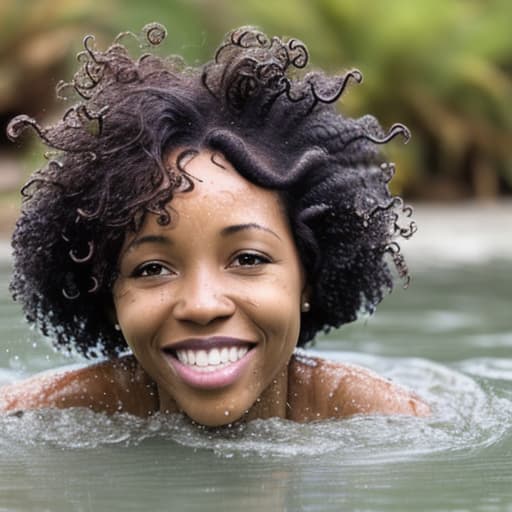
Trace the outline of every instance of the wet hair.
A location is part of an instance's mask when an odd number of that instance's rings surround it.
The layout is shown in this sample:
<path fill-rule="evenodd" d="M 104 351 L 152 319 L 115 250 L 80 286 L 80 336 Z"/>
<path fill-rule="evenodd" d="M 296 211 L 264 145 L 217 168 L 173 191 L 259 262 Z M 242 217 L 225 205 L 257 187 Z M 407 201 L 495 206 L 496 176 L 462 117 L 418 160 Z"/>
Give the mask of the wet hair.
<path fill-rule="evenodd" d="M 157 215 L 159 224 L 170 223 L 173 213 L 169 203 L 174 194 L 193 189 L 194 180 L 180 163 L 183 156 L 206 149 L 222 153 L 240 174 L 258 186 L 278 191 L 282 199 L 309 285 L 311 310 L 302 314 L 298 345 L 303 346 L 322 330 L 327 331 L 354 320 L 362 312 L 371 312 L 393 286 L 393 265 L 405 281 L 409 274 L 395 239 L 412 235 L 414 223 L 407 219 L 411 212 L 387 188 L 395 167 L 383 159 L 378 147 L 399 134 L 409 137 L 406 127 L 396 124 L 386 133 L 372 115 L 352 119 L 336 111 L 335 104 L 350 83 L 363 79 L 356 69 L 331 77 L 320 71 L 305 71 L 309 56 L 304 44 L 295 39 L 270 38 L 253 28 L 244 27 L 229 33 L 210 63 L 194 68 L 186 67 L 179 57 L 161 58 L 150 52 L 133 59 L 119 36 L 105 52 L 96 48 L 92 35 L 84 39 L 84 51 L 78 55 L 80 66 L 71 83 L 58 85 L 58 94 L 71 91 L 79 97 L 56 124 L 44 127 L 25 115 L 14 118 L 8 128 L 8 136 L 14 141 L 26 127 L 32 127 L 51 151 L 46 165 L 35 172 L 24 187 L 22 210 L 13 235 L 14 267 L 10 289 L 15 300 L 21 302 L 26 317 L 61 350 L 76 350 L 87 358 L 102 353 L 112 357 L 127 349 L 122 334 L 114 328 L 112 290 L 118 271 L 118 256 L 127 232 L 137 232 L 149 213 Z M 165 28 L 153 23 L 144 31 L 147 42 L 158 45 L 165 36 Z M 168 153 L 178 148 L 185 149 L 175 165 L 169 162 Z"/>

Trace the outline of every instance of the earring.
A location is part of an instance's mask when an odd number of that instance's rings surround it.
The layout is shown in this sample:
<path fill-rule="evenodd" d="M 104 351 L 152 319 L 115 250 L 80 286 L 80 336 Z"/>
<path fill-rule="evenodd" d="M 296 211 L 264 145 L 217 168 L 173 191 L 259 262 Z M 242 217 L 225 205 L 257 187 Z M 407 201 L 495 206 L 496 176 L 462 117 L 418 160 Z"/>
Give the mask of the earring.
<path fill-rule="evenodd" d="M 311 307 L 310 303 L 306 301 L 304 301 L 302 305 L 301 310 L 303 312 L 309 312 Z"/>
<path fill-rule="evenodd" d="M 117 322 L 116 324 L 115 322 L 114 327 L 116 331 L 121 331 L 121 328 L 119 324 Z"/>

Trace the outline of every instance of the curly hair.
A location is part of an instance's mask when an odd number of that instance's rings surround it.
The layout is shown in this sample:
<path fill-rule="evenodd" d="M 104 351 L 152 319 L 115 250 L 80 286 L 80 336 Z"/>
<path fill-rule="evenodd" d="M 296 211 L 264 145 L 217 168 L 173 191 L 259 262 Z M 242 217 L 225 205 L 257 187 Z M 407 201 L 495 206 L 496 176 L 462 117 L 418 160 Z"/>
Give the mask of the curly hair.
<path fill-rule="evenodd" d="M 56 124 L 44 128 L 26 115 L 12 119 L 7 135 L 14 141 L 26 127 L 32 127 L 52 151 L 45 166 L 34 173 L 22 190 L 22 210 L 13 235 L 14 267 L 10 289 L 14 299 L 21 302 L 26 317 L 61 350 L 74 350 L 89 358 L 102 353 L 112 358 L 127 348 L 121 333 L 114 329 L 112 314 L 112 286 L 118 274 L 118 256 L 126 234 L 139 229 L 148 213 L 156 214 L 161 224 L 169 223 L 173 212 L 169 204 L 175 193 L 192 188 L 194 183 L 180 165 L 170 166 L 167 155 L 175 149 L 197 152 L 203 149 L 221 152 L 242 176 L 261 187 L 276 190 L 282 198 L 311 291 L 311 311 L 302 315 L 298 346 L 312 340 L 319 330 L 328 330 L 354 320 L 361 311 L 372 312 L 393 285 L 392 262 L 406 282 L 409 274 L 396 239 L 410 236 L 416 228 L 411 220 L 401 223 L 412 211 L 387 189 L 395 167 L 383 160 L 378 147 L 399 134 L 410 137 L 405 126 L 394 124 L 386 134 L 372 115 L 354 119 L 339 114 L 334 105 L 351 81 L 360 82 L 363 76 L 356 69 L 334 77 L 317 71 L 301 72 L 308 64 L 308 49 L 296 39 L 270 38 L 248 26 L 229 33 L 210 63 L 194 68 L 186 67 L 179 57 L 161 58 L 149 52 L 133 59 L 119 37 L 105 52 L 96 49 L 92 35 L 84 39 L 84 51 L 78 55 L 80 66 L 71 83 L 58 85 L 58 95 L 68 88 L 80 96 Z M 165 28 L 156 23 L 145 27 L 146 40 L 155 46 L 165 38 Z"/>

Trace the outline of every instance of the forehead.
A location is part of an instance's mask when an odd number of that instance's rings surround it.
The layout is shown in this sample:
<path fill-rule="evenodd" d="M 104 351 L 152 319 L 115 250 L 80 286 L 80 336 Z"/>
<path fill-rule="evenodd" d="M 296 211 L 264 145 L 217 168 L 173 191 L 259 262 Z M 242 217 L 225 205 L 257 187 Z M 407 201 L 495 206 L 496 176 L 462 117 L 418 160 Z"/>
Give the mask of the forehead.
<path fill-rule="evenodd" d="M 203 214 L 211 219 L 215 214 L 230 218 L 244 217 L 251 221 L 251 216 L 257 216 L 272 224 L 288 224 L 281 199 L 277 192 L 257 186 L 246 179 L 237 172 L 228 160 L 218 153 L 204 151 L 180 162 L 180 167 L 185 170 L 192 180 L 194 187 L 192 191 L 176 193 L 171 203 L 171 207 L 181 215 L 199 215 L 204 220 Z"/>

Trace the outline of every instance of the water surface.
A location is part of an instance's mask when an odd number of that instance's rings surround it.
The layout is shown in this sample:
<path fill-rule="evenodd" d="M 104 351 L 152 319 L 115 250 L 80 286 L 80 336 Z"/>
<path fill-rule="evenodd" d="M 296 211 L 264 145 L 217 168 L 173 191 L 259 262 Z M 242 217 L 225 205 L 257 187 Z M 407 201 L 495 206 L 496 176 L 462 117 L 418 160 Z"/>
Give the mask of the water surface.
<path fill-rule="evenodd" d="M 315 347 L 317 355 L 367 366 L 419 393 L 432 404 L 434 415 L 427 419 L 400 417 L 360 417 L 301 425 L 281 420 L 258 421 L 222 429 L 203 429 L 178 416 L 158 416 L 147 421 L 124 415 L 109 417 L 84 410 L 40 411 L 0 418 L 0 511 L 243 510 L 337 511 L 342 510 L 461 510 L 490 511 L 512 510 L 512 276 L 510 260 L 495 260 L 482 263 L 416 268 L 410 290 L 398 289 L 383 302 L 376 315 L 323 337 Z M 38 335 L 25 327 L 17 306 L 4 294 L 0 299 L 0 384 L 56 366 L 76 362 L 54 353 Z M 9 265 L 4 265 L 0 278 L 5 291 Z"/>

